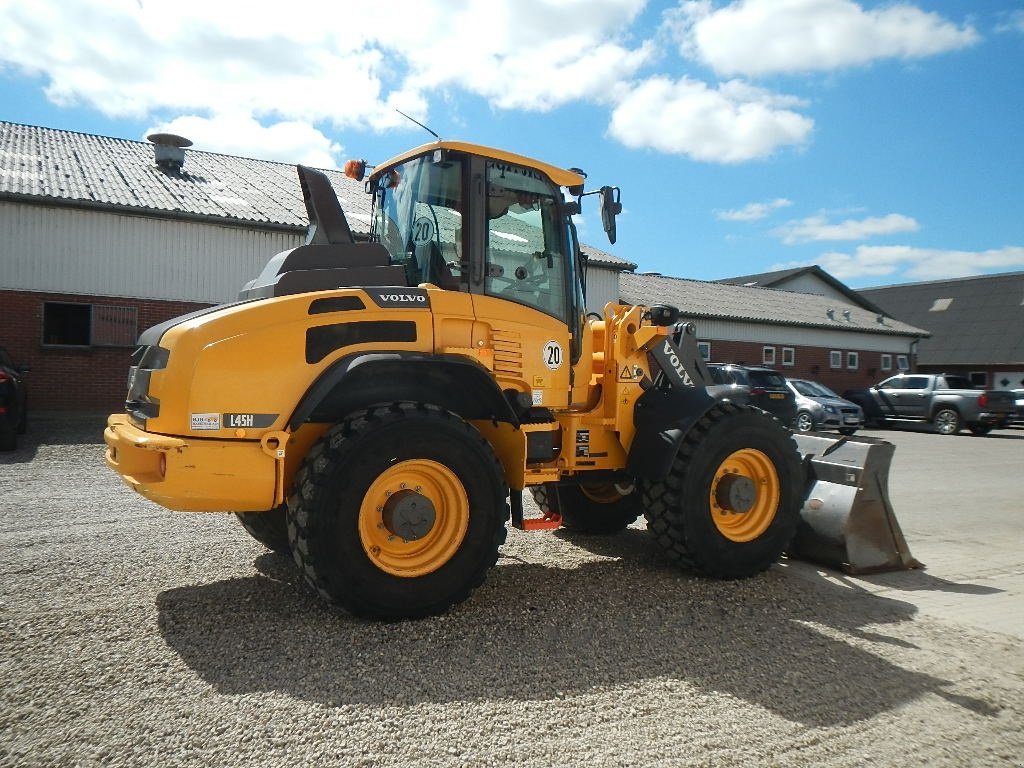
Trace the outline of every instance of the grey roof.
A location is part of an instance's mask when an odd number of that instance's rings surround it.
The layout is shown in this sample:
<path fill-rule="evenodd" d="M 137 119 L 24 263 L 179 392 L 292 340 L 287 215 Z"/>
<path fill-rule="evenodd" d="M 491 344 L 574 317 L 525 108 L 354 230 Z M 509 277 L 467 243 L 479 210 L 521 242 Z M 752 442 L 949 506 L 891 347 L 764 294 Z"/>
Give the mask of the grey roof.
<path fill-rule="evenodd" d="M 631 271 L 637 269 L 637 264 L 585 244 L 581 244 L 581 250 L 587 255 L 589 264 L 594 266 L 605 267 L 624 271 L 628 270 Z"/>
<path fill-rule="evenodd" d="M 777 288 L 785 289 L 786 284 L 805 275 L 811 275 L 828 285 L 848 298 L 850 303 L 860 305 L 869 311 L 878 313 L 882 311 L 879 307 L 873 304 L 860 293 L 850 288 L 816 264 L 811 266 L 788 269 L 722 279 L 715 282 L 753 287 Z"/>
<path fill-rule="evenodd" d="M 154 146 L 149 143 L 11 123 L 0 121 L 0 198 L 133 211 L 155 215 L 203 219 L 273 228 L 304 229 L 308 222 L 294 165 L 186 149 L 184 165 L 180 172 L 164 171 L 154 164 Z M 369 200 L 361 184 L 334 170 L 324 170 L 337 191 L 355 232 L 366 233 L 369 223 Z"/>
<path fill-rule="evenodd" d="M 237 157 L 187 148 L 183 168 L 177 173 L 159 169 L 154 162 L 154 144 L 0 121 L 0 198 L 127 211 L 177 218 L 196 218 L 259 228 L 305 230 L 308 221 L 294 164 Z M 370 200 L 362 184 L 334 169 L 321 169 L 329 178 L 343 206 L 354 234 L 365 237 L 369 234 Z M 592 265 L 624 270 L 637 268 L 635 264 L 581 243 Z"/>
<path fill-rule="evenodd" d="M 647 305 L 665 303 L 678 307 L 686 318 L 748 321 L 752 322 L 915 337 L 927 336 L 929 332 L 904 322 L 883 317 L 856 304 L 847 304 L 825 296 L 771 289 L 642 274 L 623 273 L 620 278 L 621 299 L 626 303 Z"/>
<path fill-rule="evenodd" d="M 868 299 L 884 308 L 892 315 L 910 323 L 924 325 L 932 331 L 932 337 L 920 343 L 918 358 L 919 364 L 933 366 L 968 365 L 987 365 L 1024 366 L 1024 271 L 959 279 L 895 285 L 861 290 Z"/>

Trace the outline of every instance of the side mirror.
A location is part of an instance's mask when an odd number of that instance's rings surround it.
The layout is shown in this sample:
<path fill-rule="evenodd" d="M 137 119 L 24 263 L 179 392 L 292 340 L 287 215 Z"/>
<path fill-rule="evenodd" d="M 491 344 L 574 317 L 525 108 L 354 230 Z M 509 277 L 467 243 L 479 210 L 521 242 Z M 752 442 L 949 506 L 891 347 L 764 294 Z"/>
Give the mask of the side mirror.
<path fill-rule="evenodd" d="M 622 211 L 622 207 L 619 197 L 619 187 L 602 186 L 600 190 L 600 205 L 601 217 L 604 230 L 607 234 L 611 244 L 616 243 L 616 222 L 615 217 Z"/>

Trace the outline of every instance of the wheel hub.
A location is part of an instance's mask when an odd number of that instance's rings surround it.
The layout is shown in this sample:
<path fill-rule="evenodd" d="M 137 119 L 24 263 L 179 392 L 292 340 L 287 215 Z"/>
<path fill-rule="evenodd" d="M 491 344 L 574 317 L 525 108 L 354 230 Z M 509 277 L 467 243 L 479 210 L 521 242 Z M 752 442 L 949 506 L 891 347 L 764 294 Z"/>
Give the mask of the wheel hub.
<path fill-rule="evenodd" d="M 734 474 L 728 474 L 723 477 L 718 484 L 715 493 L 717 503 L 724 511 L 742 514 L 749 512 L 753 507 L 757 498 L 757 489 L 753 481 L 745 476 Z"/>
<path fill-rule="evenodd" d="M 721 535 L 733 542 L 749 542 L 761 536 L 772 524 L 781 499 L 781 481 L 773 460 L 764 452 L 755 448 L 742 448 L 726 456 L 719 466 L 712 481 L 708 498 L 713 523 Z"/>
<path fill-rule="evenodd" d="M 382 511 L 382 521 L 387 531 L 407 542 L 419 540 L 431 532 L 436 520 L 436 510 L 431 500 L 417 492 L 409 490 L 400 490 L 390 496 Z"/>

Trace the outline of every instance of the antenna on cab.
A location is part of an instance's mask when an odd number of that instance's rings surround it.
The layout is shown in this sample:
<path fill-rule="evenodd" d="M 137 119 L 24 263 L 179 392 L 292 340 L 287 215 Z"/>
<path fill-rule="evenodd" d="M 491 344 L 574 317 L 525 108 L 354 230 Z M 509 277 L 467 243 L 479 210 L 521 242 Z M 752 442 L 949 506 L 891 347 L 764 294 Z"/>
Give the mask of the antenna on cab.
<path fill-rule="evenodd" d="M 413 118 L 407 114 L 396 108 L 395 111 L 401 115 L 422 128 L 435 137 L 439 141 L 441 141 L 441 137 L 435 132 L 424 124 Z"/>

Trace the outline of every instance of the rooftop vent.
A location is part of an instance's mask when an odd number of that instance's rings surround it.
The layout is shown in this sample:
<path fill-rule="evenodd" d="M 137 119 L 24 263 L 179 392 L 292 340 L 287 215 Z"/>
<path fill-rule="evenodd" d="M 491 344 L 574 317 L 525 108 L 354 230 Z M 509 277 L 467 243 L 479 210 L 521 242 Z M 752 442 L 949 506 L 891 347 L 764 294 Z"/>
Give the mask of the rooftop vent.
<path fill-rule="evenodd" d="M 842 314 L 844 318 L 847 322 L 852 322 L 851 310 L 847 309 L 842 310 Z"/>
<path fill-rule="evenodd" d="M 177 173 L 181 170 L 185 157 L 184 149 L 193 145 L 192 141 L 179 135 L 168 133 L 154 133 L 147 136 L 148 140 L 154 144 L 155 163 L 158 167 L 167 172 Z"/>

